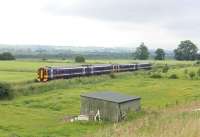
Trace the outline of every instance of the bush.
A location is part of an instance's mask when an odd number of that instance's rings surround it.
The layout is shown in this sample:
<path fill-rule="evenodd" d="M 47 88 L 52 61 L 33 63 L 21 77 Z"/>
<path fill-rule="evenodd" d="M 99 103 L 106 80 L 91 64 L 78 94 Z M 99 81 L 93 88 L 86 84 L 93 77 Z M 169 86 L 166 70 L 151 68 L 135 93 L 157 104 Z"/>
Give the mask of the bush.
<path fill-rule="evenodd" d="M 15 60 L 15 57 L 9 52 L 5 52 L 1 54 L 0 55 L 0 60 Z"/>
<path fill-rule="evenodd" d="M 47 61 L 47 58 L 42 58 L 42 61 Z"/>
<path fill-rule="evenodd" d="M 192 80 L 195 76 L 195 73 L 196 72 L 192 71 L 189 73 L 189 76 Z"/>
<path fill-rule="evenodd" d="M 200 77 L 200 67 L 197 71 L 197 76 Z"/>
<path fill-rule="evenodd" d="M 111 76 L 109 77 L 113 79 L 117 77 L 116 76 L 113 72 L 112 73 L 111 72 L 109 76 Z"/>
<path fill-rule="evenodd" d="M 188 70 L 186 68 L 184 71 L 184 74 L 188 74 Z"/>
<path fill-rule="evenodd" d="M 154 78 L 162 78 L 162 76 L 158 73 L 154 73 L 149 77 Z"/>
<path fill-rule="evenodd" d="M 76 56 L 75 58 L 75 62 L 79 63 L 84 62 L 85 62 L 85 58 L 84 57 L 79 55 L 80 56 Z"/>
<path fill-rule="evenodd" d="M 175 74 L 171 74 L 169 77 L 169 79 L 178 79 L 178 76 Z"/>
<path fill-rule="evenodd" d="M 163 73 L 167 73 L 169 69 L 169 66 L 167 64 L 163 67 L 162 71 Z"/>
<path fill-rule="evenodd" d="M 200 65 L 200 60 L 199 60 L 195 62 L 196 65 Z"/>
<path fill-rule="evenodd" d="M 0 83 L 0 99 L 11 99 L 13 96 L 13 91 L 10 86 L 9 84 L 4 83 Z"/>

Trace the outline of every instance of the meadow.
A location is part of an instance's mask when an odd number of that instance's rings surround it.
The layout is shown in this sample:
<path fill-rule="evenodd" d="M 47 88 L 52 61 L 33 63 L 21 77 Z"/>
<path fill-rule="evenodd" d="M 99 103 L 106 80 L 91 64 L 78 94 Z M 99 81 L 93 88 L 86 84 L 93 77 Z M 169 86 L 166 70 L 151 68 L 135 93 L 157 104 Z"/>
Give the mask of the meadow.
<path fill-rule="evenodd" d="M 192 80 L 187 74 L 191 71 L 197 72 L 200 67 L 193 62 L 163 61 L 148 61 L 155 64 L 155 68 L 161 68 L 157 70 L 129 72 L 115 74 L 115 78 L 112 78 L 108 75 L 75 78 L 66 80 L 56 80 L 45 83 L 38 83 L 34 82 L 37 69 L 42 66 L 64 66 L 79 65 L 81 64 L 76 64 L 71 60 L 51 60 L 47 61 L 27 60 L 18 60 L 16 61 L 0 61 L 0 81 L 7 82 L 11 84 L 14 90 L 15 97 L 11 100 L 4 100 L 0 101 L 0 136 L 5 137 L 60 137 L 99 136 L 103 136 L 102 131 L 110 136 L 118 136 L 112 133 L 116 130 L 124 130 L 121 126 L 125 124 L 125 127 L 129 127 L 133 121 L 137 121 L 139 118 L 133 118 L 127 122 L 119 123 L 117 128 L 113 127 L 113 123 L 103 122 L 99 123 L 93 122 L 80 122 L 70 123 L 65 121 L 64 118 L 68 116 L 78 115 L 80 111 L 80 95 L 87 92 L 98 91 L 115 91 L 130 95 L 142 96 L 142 112 L 139 117 L 142 118 L 148 117 L 150 119 L 152 114 L 147 111 L 158 112 L 167 108 L 172 108 L 180 104 L 186 104 L 192 102 L 198 102 L 200 99 L 200 91 L 199 76 L 196 75 Z M 136 61 L 130 60 L 90 60 L 86 64 L 122 63 L 131 63 Z M 162 73 L 162 67 L 167 63 L 171 67 L 167 73 Z M 150 78 L 153 73 L 158 73 L 163 77 L 159 78 Z M 169 79 L 170 74 L 175 74 L 179 77 L 176 79 Z M 187 68 L 188 73 L 184 73 Z M 149 130 L 148 125 L 145 130 Z M 156 117 L 152 120 L 156 121 Z M 97 136 L 93 134 L 97 132 Z M 120 136 L 126 135 L 125 133 Z M 160 121 L 163 119 L 157 119 Z"/>

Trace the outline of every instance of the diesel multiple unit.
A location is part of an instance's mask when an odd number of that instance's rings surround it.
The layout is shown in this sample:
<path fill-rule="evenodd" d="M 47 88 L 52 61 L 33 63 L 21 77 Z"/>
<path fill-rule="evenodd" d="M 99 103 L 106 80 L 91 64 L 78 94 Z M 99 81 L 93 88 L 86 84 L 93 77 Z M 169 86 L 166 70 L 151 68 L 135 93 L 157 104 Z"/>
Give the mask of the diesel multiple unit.
<path fill-rule="evenodd" d="M 114 72 L 133 71 L 141 69 L 149 69 L 151 68 L 151 64 L 147 63 L 142 63 L 144 64 L 116 64 L 98 65 L 88 65 L 77 67 L 42 67 L 38 69 L 38 81 L 44 82 L 55 79 L 65 79 L 73 77 L 84 76 L 94 75 L 103 74 Z"/>

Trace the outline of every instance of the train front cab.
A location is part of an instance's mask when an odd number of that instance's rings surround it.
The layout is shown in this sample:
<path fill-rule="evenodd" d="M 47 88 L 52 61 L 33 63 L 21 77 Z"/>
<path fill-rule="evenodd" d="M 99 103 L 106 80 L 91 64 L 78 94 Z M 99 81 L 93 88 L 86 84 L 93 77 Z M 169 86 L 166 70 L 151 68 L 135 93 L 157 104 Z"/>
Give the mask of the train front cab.
<path fill-rule="evenodd" d="M 48 69 L 44 68 L 39 68 L 38 71 L 38 79 L 37 80 L 41 82 L 45 82 L 48 81 Z"/>

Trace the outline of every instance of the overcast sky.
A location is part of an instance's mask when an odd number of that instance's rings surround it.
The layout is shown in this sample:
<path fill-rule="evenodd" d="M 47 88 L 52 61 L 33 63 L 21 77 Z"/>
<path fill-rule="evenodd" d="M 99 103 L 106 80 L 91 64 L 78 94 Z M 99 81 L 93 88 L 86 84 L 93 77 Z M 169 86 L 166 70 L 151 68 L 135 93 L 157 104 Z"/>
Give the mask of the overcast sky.
<path fill-rule="evenodd" d="M 120 46 L 133 47 L 137 47 L 142 41 L 150 48 L 156 48 L 158 47 L 166 49 L 173 49 L 178 45 L 180 41 L 188 39 L 192 40 L 195 44 L 199 45 L 200 27 L 200 18 L 198 14 L 200 13 L 200 1 L 196 0 L 119 0 L 0 0 L 0 44 L 35 44 L 48 45 L 89 46 L 112 47 Z"/>

